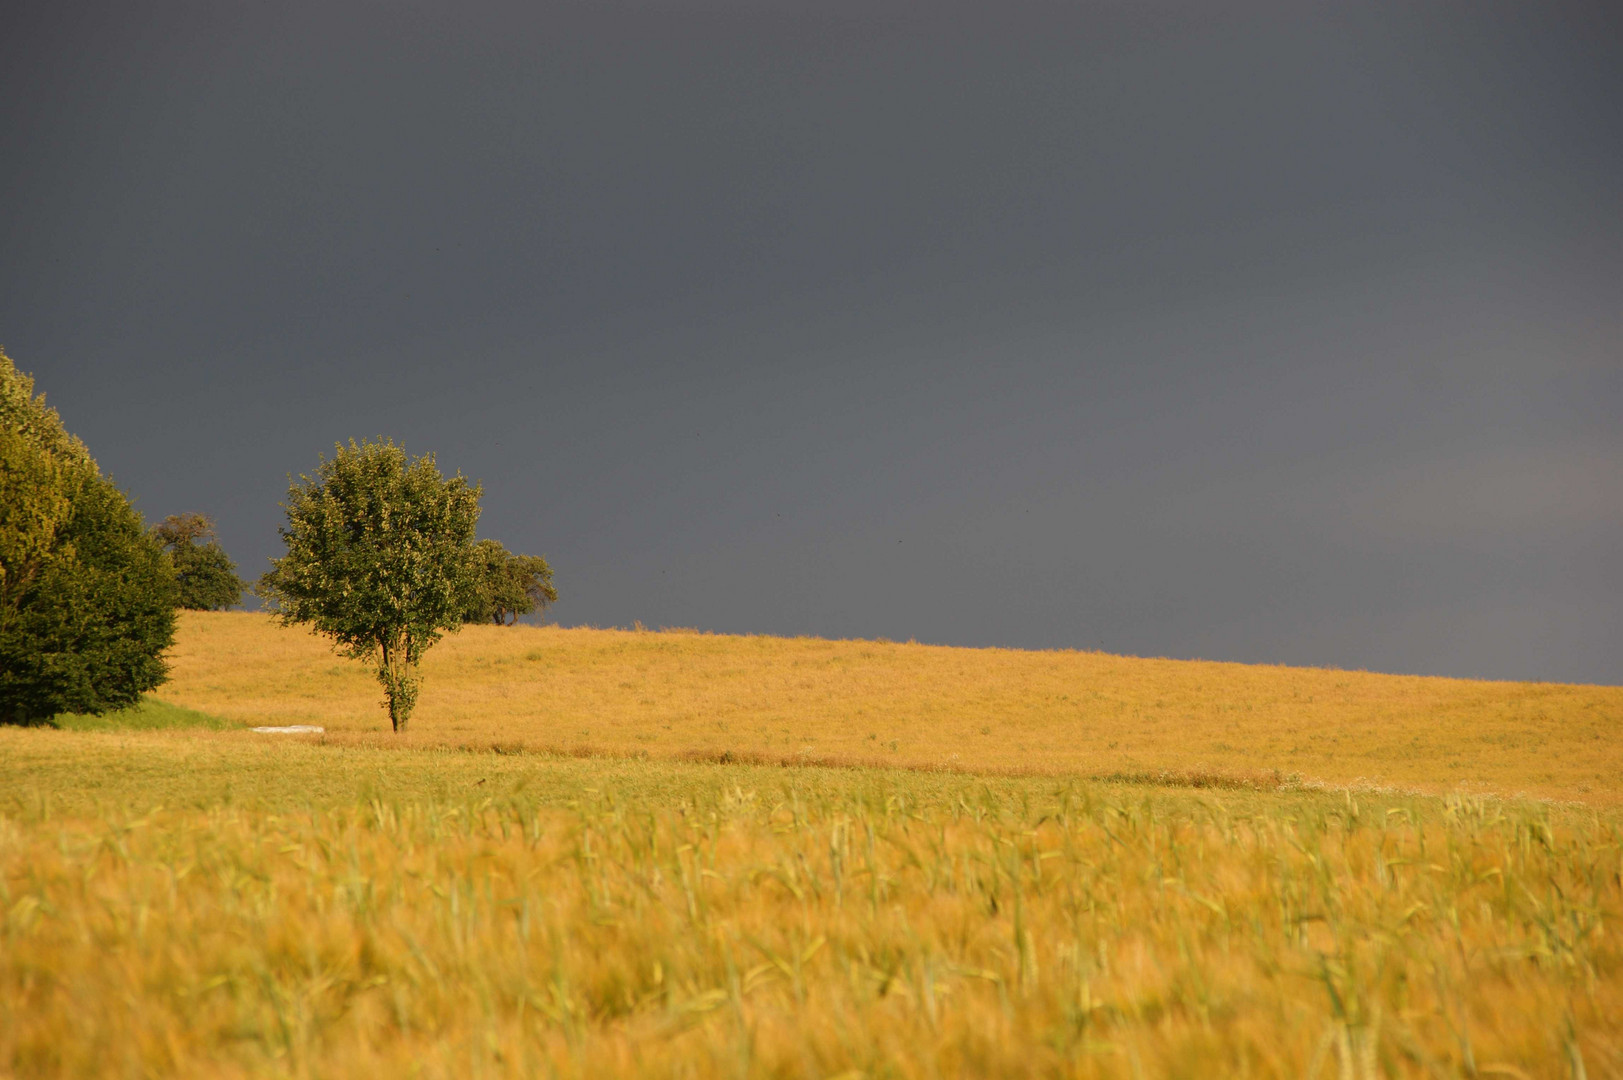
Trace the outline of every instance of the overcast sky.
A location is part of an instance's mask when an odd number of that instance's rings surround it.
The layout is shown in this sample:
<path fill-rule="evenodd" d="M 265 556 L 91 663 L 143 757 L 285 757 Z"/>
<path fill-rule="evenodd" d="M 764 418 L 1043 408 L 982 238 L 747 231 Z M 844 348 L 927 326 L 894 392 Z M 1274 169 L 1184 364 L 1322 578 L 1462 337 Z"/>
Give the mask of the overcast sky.
<path fill-rule="evenodd" d="M 227 548 L 251 577 L 275 554 L 288 473 L 310 472 L 337 439 L 385 434 L 485 484 L 482 532 L 555 565 L 563 624 L 688 625 L 717 630 L 1045 647 L 1513 679 L 1623 683 L 1623 5 L 1540 3 L 820 3 L 654 0 L 644 3 L 12 3 L 0 15 L 0 342 L 150 520 L 192 509 L 216 516 Z"/>

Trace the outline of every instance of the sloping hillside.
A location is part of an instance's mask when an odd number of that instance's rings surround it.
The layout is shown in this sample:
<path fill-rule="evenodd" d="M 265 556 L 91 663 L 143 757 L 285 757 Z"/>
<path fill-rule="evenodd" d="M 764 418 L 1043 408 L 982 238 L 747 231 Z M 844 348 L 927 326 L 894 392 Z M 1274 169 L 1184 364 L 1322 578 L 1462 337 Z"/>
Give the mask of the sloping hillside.
<path fill-rule="evenodd" d="M 423 696 L 407 737 L 389 735 L 377 686 L 360 664 L 335 656 L 322 640 L 254 613 L 187 613 L 162 698 L 232 720 L 324 724 L 334 739 L 683 757 L 728 755 L 743 760 L 851 762 L 992 772 L 1103 776 L 1172 773 L 1270 781 L 1277 775 L 1315 781 L 1554 797 L 1607 805 L 1623 803 L 1623 688 L 1380 675 L 1347 671 L 1121 657 L 1089 652 L 954 648 L 902 643 L 610 630 L 477 626 L 447 637 L 427 655 Z"/>

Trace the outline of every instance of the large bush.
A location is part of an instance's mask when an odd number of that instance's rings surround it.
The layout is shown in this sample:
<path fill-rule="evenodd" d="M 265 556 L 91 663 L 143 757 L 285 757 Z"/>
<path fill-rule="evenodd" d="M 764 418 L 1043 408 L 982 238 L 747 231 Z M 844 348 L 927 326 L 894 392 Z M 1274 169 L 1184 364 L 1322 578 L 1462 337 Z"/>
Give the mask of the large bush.
<path fill-rule="evenodd" d="M 131 705 L 166 677 L 162 654 L 173 641 L 177 592 L 173 570 L 126 497 L 99 470 L 83 444 L 65 431 L 55 410 L 33 393 L 33 380 L 0 351 L 0 722 L 41 723 L 62 712 L 96 714 Z"/>

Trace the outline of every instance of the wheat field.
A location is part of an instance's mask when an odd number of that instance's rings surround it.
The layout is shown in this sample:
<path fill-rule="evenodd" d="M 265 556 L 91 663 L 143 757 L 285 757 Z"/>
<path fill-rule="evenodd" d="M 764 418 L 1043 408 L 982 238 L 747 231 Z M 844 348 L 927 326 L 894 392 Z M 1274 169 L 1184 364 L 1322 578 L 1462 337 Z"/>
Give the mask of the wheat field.
<path fill-rule="evenodd" d="M 951 648 L 904 643 L 538 627 L 472 626 L 446 638 L 427 653 L 420 706 L 403 741 L 388 732 L 377 685 L 358 663 L 336 657 L 322 640 L 254 613 L 186 613 L 163 699 L 239 723 L 322 724 L 334 741 L 380 739 L 389 745 L 527 748 L 557 752 L 851 764 L 1094 777 L 1175 775 L 1267 782 L 1279 779 L 1429 792 L 1522 795 L 1615 806 L 1623 801 L 1623 687 L 1494 682 L 1211 662 L 1129 658 L 1089 652 Z"/>
<path fill-rule="evenodd" d="M 1623 822 L 1612 812 L 1466 797 L 1218 790 L 889 770 L 772 767 L 255 742 L 235 733 L 0 731 L 0 1072 L 16 1076 L 831 1077 L 1598 1077 L 1623 1075 Z"/>
<path fill-rule="evenodd" d="M 436 646 L 410 734 L 390 735 L 371 679 L 309 636 L 243 613 L 185 616 L 164 696 L 128 713 L 0 732 L 0 1077 L 800 1077 L 909 1080 L 941 1077 L 1576 1078 L 1623 1077 L 1623 809 L 1618 809 L 1618 688 L 1491 683 L 1046 652 L 613 630 L 471 627 Z M 259 736 L 244 724 L 322 723 L 325 736 Z"/>

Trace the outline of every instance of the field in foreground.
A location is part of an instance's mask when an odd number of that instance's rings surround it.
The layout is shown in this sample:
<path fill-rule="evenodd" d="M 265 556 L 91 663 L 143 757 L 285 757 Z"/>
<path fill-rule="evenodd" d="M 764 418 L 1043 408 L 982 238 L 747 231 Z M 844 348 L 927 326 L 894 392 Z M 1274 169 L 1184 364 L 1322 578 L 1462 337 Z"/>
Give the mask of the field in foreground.
<path fill-rule="evenodd" d="M 376 684 L 359 664 L 337 658 L 323 641 L 253 613 L 186 613 L 173 656 L 173 679 L 159 691 L 166 701 L 238 722 L 323 724 L 337 741 L 363 741 L 379 733 L 392 745 L 525 748 L 673 758 L 728 755 L 741 760 L 843 763 L 1099 777 L 1199 772 L 1239 778 L 1293 775 L 1334 785 L 1391 786 L 1436 793 L 1476 792 L 1623 805 L 1623 687 L 1492 682 L 1208 662 L 1141 659 L 1080 652 L 949 648 L 900 643 L 477 625 L 448 637 L 428 653 L 420 707 L 404 740 L 389 735 Z"/>
<path fill-rule="evenodd" d="M 981 779 L 947 773 L 722 765 L 316 745 L 229 732 L 88 733 L 0 728 L 0 1073 L 21 1076 L 951 1076 L 1556 1077 L 1623 1076 L 1623 820 L 1613 811 L 1475 799 L 1316 792 L 1199 791 L 1042 778 Z"/>

